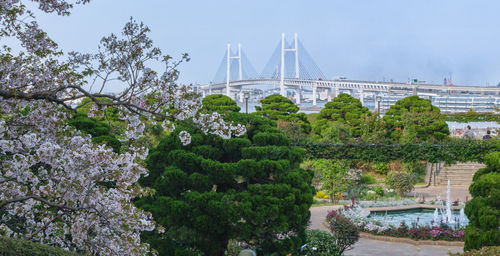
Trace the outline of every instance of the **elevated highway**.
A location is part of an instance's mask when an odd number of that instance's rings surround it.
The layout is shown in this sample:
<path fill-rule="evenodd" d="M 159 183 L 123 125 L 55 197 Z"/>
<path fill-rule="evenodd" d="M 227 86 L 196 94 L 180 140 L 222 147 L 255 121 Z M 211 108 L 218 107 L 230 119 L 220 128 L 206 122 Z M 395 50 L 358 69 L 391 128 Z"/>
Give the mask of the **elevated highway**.
<path fill-rule="evenodd" d="M 466 95 L 471 97 L 476 96 L 480 97 L 485 96 L 496 96 L 500 95 L 500 87 L 491 87 L 463 85 L 446 86 L 437 84 L 418 84 L 391 82 L 365 81 L 351 80 L 316 80 L 292 78 L 282 79 L 263 78 L 261 79 L 252 79 L 229 81 L 229 83 L 218 83 L 203 85 L 200 88 L 205 95 L 216 93 L 223 93 L 227 95 L 242 94 L 245 87 L 259 85 L 279 85 L 284 87 L 284 91 L 293 90 L 296 95 L 299 95 L 305 87 L 312 89 L 313 105 L 316 105 L 317 94 L 318 90 L 330 89 L 328 96 L 329 100 L 333 96 L 338 95 L 339 91 L 349 90 L 353 93 L 351 95 L 357 94 L 363 103 L 365 93 L 375 94 L 392 95 L 421 95 L 430 94 L 439 95 L 462 96 Z M 229 87 L 229 92 L 226 91 Z M 300 101 L 298 96 L 297 101 Z"/>

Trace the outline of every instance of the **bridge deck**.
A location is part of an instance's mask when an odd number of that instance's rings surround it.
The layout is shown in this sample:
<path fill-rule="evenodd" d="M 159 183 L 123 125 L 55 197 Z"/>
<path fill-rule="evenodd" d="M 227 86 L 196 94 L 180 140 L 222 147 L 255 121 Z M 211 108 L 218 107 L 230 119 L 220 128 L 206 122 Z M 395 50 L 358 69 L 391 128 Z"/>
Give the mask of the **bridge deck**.
<path fill-rule="evenodd" d="M 447 86 L 436 84 L 414 84 L 391 82 L 365 81 L 345 80 L 317 80 L 295 79 L 284 79 L 284 86 L 291 88 L 302 86 L 321 88 L 358 89 L 356 90 L 373 91 L 384 91 L 401 89 L 405 91 L 419 90 L 418 91 L 426 90 L 457 93 L 461 92 L 484 93 L 500 93 L 500 87 L 471 86 L 469 85 Z M 230 81 L 229 86 L 232 88 L 237 88 L 254 85 L 272 85 L 279 84 L 281 80 L 275 79 L 250 79 L 248 80 L 242 80 Z M 218 90 L 226 88 L 226 83 L 215 83 L 217 84 L 202 85 L 201 90 Z"/>

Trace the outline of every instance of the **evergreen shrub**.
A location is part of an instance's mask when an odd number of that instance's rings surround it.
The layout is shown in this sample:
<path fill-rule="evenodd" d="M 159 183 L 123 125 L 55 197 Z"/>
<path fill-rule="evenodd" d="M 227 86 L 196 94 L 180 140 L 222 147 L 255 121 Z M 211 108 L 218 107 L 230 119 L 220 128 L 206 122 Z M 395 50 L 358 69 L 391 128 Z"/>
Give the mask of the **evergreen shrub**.
<path fill-rule="evenodd" d="M 468 251 L 472 249 L 479 249 L 485 246 L 496 246 L 500 245 L 500 160 L 500 152 L 496 152 L 487 155 L 485 159 L 486 167 L 476 172 L 473 178 L 473 182 L 469 188 L 470 193 L 474 198 L 466 203 L 465 212 L 470 221 L 466 229 L 465 243 L 464 250 Z"/>
<path fill-rule="evenodd" d="M 65 251 L 65 250 L 47 245 L 33 242 L 0 236 L 0 255 L 5 256 L 18 256 L 22 255 L 39 256 L 71 256 L 84 255 L 73 252 Z"/>
<path fill-rule="evenodd" d="M 320 230 L 315 229 L 313 230 L 307 230 L 306 232 L 307 240 L 307 244 L 310 249 L 314 251 L 314 255 L 319 256 L 335 256 L 340 255 L 339 249 L 335 241 L 333 236 L 328 232 Z"/>

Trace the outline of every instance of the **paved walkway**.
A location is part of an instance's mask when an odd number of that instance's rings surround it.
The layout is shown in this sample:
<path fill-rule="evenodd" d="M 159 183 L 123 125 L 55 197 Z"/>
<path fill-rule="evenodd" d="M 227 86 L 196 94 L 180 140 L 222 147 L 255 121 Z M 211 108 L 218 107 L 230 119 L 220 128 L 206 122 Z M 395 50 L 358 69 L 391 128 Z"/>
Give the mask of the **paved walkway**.
<path fill-rule="evenodd" d="M 357 256 L 425 256 L 447 256 L 449 250 L 454 253 L 463 251 L 461 247 L 436 246 L 426 245 L 415 246 L 410 244 L 390 242 L 361 238 L 354 246 L 354 248 L 345 252 L 346 255 Z M 310 208 L 311 216 L 309 228 L 312 229 L 328 230 L 323 225 L 326 216 L 329 211 L 340 208 L 342 206 L 323 206 L 321 207 L 314 207 Z"/>
<path fill-rule="evenodd" d="M 344 207 L 339 205 L 340 206 L 329 206 L 311 207 L 310 210 L 311 214 L 310 223 L 308 228 L 311 229 L 318 229 L 325 230 L 327 229 L 323 226 L 323 222 L 325 222 L 326 217 L 328 213 L 332 210 L 336 210 Z"/>
<path fill-rule="evenodd" d="M 426 200 L 433 200 L 440 196 L 441 200 L 446 200 L 446 196 L 447 186 L 430 186 L 426 188 L 422 187 L 418 187 L 414 189 L 415 190 L 409 194 L 413 196 L 419 197 L 424 196 Z M 467 199 L 471 200 L 472 198 L 469 192 L 469 186 L 450 186 L 450 198 L 452 202 L 458 199 L 463 202 Z"/>
<path fill-rule="evenodd" d="M 461 247 L 436 246 L 428 245 L 423 245 L 417 246 L 409 244 L 403 243 L 388 242 L 368 239 L 360 238 L 360 240 L 355 244 L 353 249 L 349 250 L 344 253 L 345 255 L 358 256 L 427 256 L 448 256 L 450 252 L 454 253 L 464 251 Z"/>

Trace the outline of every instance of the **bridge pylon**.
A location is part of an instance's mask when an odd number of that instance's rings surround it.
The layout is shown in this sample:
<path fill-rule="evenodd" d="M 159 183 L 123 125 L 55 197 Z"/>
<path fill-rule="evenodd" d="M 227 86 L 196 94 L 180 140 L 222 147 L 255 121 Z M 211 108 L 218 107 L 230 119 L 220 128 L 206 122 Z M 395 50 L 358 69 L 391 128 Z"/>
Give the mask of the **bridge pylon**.
<path fill-rule="evenodd" d="M 281 61 L 280 68 L 281 66 L 280 75 L 280 94 L 285 97 L 286 97 L 286 92 L 284 84 L 285 74 L 285 56 L 286 52 L 294 52 L 295 54 L 295 78 L 299 78 L 300 71 L 299 69 L 300 65 L 299 67 L 298 40 L 298 35 L 296 32 L 294 35 L 294 48 L 285 48 L 285 33 L 282 33 L 281 46 Z M 300 97 L 300 92 L 298 96 L 296 97 Z"/>
<path fill-rule="evenodd" d="M 238 61 L 238 79 L 241 80 L 243 79 L 242 68 L 241 59 L 242 61 L 241 54 L 241 44 L 238 44 L 238 55 L 232 56 L 231 55 L 231 45 L 232 44 L 228 43 L 227 48 L 227 52 L 226 73 L 226 96 L 231 97 L 230 92 L 230 81 L 231 73 L 230 75 L 231 67 L 231 59 L 237 59 Z"/>

